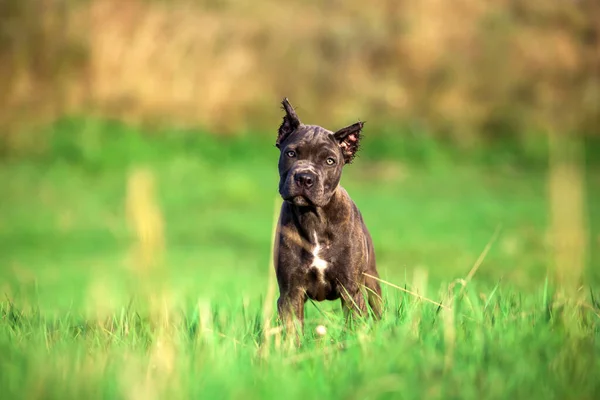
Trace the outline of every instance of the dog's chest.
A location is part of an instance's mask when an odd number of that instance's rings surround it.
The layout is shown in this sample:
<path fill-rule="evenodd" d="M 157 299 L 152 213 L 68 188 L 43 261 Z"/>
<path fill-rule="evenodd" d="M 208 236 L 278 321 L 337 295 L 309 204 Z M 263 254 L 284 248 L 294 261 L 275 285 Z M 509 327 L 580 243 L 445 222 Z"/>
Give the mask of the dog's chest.
<path fill-rule="evenodd" d="M 323 279 L 325 272 L 329 265 L 329 262 L 322 258 L 322 253 L 328 249 L 329 245 L 325 243 L 325 244 L 320 243 L 316 231 L 313 235 L 313 239 L 316 244 L 313 246 L 311 255 L 312 257 L 310 268 L 317 270 Z"/>
<path fill-rule="evenodd" d="M 327 299 L 337 298 L 335 291 L 335 286 L 331 279 L 334 274 L 335 266 L 332 261 L 330 248 L 331 244 L 327 241 L 319 238 L 317 234 L 313 232 L 313 242 L 308 259 L 305 280 L 307 294 L 311 298 L 320 301 Z"/>

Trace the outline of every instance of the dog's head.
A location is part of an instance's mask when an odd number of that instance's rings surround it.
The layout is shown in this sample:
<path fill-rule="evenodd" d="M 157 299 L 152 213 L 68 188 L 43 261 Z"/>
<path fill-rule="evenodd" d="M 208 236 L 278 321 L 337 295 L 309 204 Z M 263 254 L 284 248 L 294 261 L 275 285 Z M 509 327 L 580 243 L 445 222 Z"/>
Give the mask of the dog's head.
<path fill-rule="evenodd" d="M 279 167 L 280 180 L 279 185 L 279 192 L 283 199 L 298 206 L 306 206 L 323 207 L 328 204 L 340 181 L 342 173 L 343 166 L 352 162 L 358 150 L 361 137 L 361 132 L 364 122 L 359 122 L 334 132 L 330 131 L 319 126 L 302 124 L 286 97 L 282 102 L 285 113 L 282 124 L 279 128 L 276 143 L 276 147 L 280 149 Z"/>

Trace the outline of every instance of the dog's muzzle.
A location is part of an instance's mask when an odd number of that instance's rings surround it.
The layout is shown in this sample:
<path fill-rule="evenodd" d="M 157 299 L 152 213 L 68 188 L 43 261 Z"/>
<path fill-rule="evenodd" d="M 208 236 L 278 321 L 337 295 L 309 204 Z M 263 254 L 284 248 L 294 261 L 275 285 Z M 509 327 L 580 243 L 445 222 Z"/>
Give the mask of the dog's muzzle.
<path fill-rule="evenodd" d="M 283 195 L 284 199 L 298 206 L 307 206 L 313 204 L 318 201 L 319 183 L 318 177 L 316 173 L 308 169 L 301 169 L 291 172 L 287 179 Z"/>

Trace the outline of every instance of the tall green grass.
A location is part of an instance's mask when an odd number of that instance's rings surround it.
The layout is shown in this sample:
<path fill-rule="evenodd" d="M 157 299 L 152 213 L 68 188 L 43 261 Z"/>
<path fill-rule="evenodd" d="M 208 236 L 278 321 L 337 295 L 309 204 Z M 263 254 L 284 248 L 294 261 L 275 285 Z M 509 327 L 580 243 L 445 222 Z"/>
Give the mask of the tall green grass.
<path fill-rule="evenodd" d="M 69 310 L 59 315 L 44 315 L 37 307 L 22 308 L 6 299 L 0 304 L 0 346 L 2 350 L 0 382 L 5 398 L 278 398 L 421 398 L 490 399 L 494 398 L 595 399 L 600 389 L 599 373 L 600 304 L 572 306 L 553 301 L 542 289 L 526 294 L 501 288 L 483 292 L 475 284 L 454 300 L 450 311 L 420 300 L 404 292 L 385 290 L 387 311 L 382 322 L 360 324 L 352 331 L 345 330 L 339 312 L 322 310 L 309 304 L 305 339 L 300 349 L 291 349 L 273 339 L 268 357 L 262 357 L 263 338 L 260 302 L 223 302 L 217 297 L 202 307 L 190 301 L 174 311 L 166 326 L 156 326 L 134 303 L 119 308 L 104 318 L 94 320 Z M 323 338 L 313 332 L 316 324 L 324 324 L 329 330 Z"/>
<path fill-rule="evenodd" d="M 267 332 L 263 312 L 268 283 L 273 201 L 277 196 L 276 148 L 264 136 L 248 134 L 227 138 L 173 130 L 147 135 L 121 124 L 87 119 L 63 121 L 47 133 L 44 152 L 4 160 L 0 172 L 0 294 L 0 386 L 4 398 L 319 398 L 519 398 L 594 399 L 600 392 L 600 260 L 594 243 L 599 236 L 598 170 L 587 170 L 590 252 L 585 285 L 570 299 L 553 290 L 549 245 L 545 169 L 510 162 L 488 163 L 474 158 L 459 160 L 440 144 L 422 145 L 413 152 L 392 141 L 382 156 L 375 138 L 365 137 L 361 158 L 345 170 L 342 182 L 359 206 L 373 236 L 384 287 L 386 314 L 381 322 L 366 321 L 346 330 L 339 303 L 307 303 L 306 335 L 300 348 L 290 350 L 272 314 Z M 151 172 L 156 185 L 154 202 L 164 222 L 164 256 L 155 270 L 135 264 L 140 237 L 130 225 L 127 199 L 129 174 L 139 167 Z M 328 328 L 323 338 L 314 332 L 318 324 Z"/>

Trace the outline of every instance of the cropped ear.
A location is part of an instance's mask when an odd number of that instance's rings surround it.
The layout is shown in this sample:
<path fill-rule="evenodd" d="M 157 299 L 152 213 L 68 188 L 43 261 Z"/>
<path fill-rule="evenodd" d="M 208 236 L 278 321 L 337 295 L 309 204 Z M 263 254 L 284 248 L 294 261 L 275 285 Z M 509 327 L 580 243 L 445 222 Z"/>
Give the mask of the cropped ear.
<path fill-rule="evenodd" d="M 351 163 L 355 156 L 359 148 L 361 137 L 361 131 L 365 122 L 359 122 L 356 123 L 347 127 L 341 129 L 334 133 L 334 137 L 338 143 L 342 151 L 344 158 L 345 163 L 347 164 Z"/>
<path fill-rule="evenodd" d="M 278 134 L 276 142 L 276 147 L 280 148 L 281 143 L 293 132 L 299 127 L 301 123 L 288 99 L 284 98 L 282 102 L 282 107 L 285 111 L 286 115 L 283 117 L 283 121 L 278 130 Z"/>

